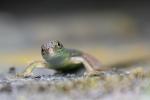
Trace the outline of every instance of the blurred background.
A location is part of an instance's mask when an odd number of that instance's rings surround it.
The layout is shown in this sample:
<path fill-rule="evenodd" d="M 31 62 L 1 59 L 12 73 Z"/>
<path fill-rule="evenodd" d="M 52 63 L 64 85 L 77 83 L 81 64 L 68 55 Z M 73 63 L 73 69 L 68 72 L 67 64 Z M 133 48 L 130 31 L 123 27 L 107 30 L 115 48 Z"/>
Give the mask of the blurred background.
<path fill-rule="evenodd" d="M 0 1 L 0 67 L 7 68 L 13 66 L 21 66 L 25 67 L 27 63 L 36 60 L 42 59 L 40 52 L 40 45 L 49 40 L 58 40 L 62 41 L 65 47 L 70 48 L 75 48 L 89 53 L 95 56 L 104 64 L 118 63 L 117 62 L 149 55 L 150 23 L 150 12 L 149 14 L 150 5 L 149 1 L 142 1 L 144 2 L 125 0 L 121 1 L 113 0 L 98 1 L 94 0 L 86 0 L 82 1 L 70 0 L 43 0 L 11 1 Z"/>

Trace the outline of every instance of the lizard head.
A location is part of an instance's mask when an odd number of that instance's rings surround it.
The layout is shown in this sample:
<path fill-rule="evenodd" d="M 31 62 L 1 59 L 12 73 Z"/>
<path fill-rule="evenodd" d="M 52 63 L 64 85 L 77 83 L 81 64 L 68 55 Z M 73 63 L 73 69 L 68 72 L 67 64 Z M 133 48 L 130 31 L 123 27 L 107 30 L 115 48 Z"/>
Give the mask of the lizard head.
<path fill-rule="evenodd" d="M 55 57 L 60 55 L 60 53 L 61 55 L 64 48 L 61 42 L 60 42 L 56 40 L 53 41 L 49 41 L 45 43 L 41 46 L 41 53 L 44 59 L 49 59 L 51 57 Z"/>

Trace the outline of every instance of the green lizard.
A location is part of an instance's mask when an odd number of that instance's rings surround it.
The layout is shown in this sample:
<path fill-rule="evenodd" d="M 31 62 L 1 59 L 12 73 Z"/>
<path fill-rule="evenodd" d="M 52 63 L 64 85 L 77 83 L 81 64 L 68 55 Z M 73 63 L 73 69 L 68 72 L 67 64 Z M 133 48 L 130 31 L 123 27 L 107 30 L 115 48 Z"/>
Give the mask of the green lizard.
<path fill-rule="evenodd" d="M 85 68 L 86 72 L 85 71 L 85 75 L 95 75 L 99 73 L 102 69 L 101 70 L 101 65 L 97 59 L 96 59 L 92 56 L 88 54 L 78 50 L 73 49 L 69 49 L 65 48 L 61 42 L 55 40 L 53 41 L 49 41 L 45 43 L 41 46 L 41 54 L 45 61 L 36 61 L 28 65 L 24 72 L 18 75 L 21 76 L 29 76 L 31 75 L 34 68 L 36 68 L 43 67 L 53 69 L 57 71 L 64 72 L 70 72 L 81 68 Z"/>

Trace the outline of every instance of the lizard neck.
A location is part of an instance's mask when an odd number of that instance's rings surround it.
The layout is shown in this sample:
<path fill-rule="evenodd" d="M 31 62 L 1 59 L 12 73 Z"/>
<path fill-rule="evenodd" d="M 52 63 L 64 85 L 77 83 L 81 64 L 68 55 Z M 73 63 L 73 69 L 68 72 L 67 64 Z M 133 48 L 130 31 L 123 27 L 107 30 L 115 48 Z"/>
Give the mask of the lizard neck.
<path fill-rule="evenodd" d="M 69 51 L 65 48 L 62 49 L 58 51 L 57 52 L 54 56 L 47 56 L 45 59 L 48 63 L 54 65 L 58 65 L 64 63 L 64 62 L 66 59 L 70 59 L 71 56 Z"/>

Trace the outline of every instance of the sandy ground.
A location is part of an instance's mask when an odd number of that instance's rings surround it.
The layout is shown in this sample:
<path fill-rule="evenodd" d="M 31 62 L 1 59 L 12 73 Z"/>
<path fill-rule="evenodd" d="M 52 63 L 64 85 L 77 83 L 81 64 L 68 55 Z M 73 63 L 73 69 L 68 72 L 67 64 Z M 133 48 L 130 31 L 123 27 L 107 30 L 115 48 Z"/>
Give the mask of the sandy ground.
<path fill-rule="evenodd" d="M 78 99 L 87 100 L 121 100 L 119 99 L 126 100 L 134 100 L 132 99 L 141 100 L 148 100 L 150 91 L 150 77 L 149 79 L 150 74 L 148 73 L 150 73 L 148 69 L 147 70 L 145 69 L 149 62 L 145 62 L 141 64 L 138 65 L 142 65 L 145 67 L 135 67 L 124 69 L 113 69 L 106 71 L 101 72 L 98 76 L 89 77 L 76 75 L 74 74 L 66 74 L 68 75 L 60 74 L 54 74 L 54 72 L 50 70 L 46 69 L 38 69 L 34 70 L 34 75 L 30 77 L 23 78 L 17 77 L 15 76 L 17 71 L 19 71 L 19 70 L 15 68 L 11 68 L 7 70 L 7 72 L 2 73 L 0 76 L 0 96 L 2 100 L 34 100 L 32 99 L 39 100 L 43 100 L 41 99 L 47 100 L 51 99 L 56 100 L 74 100 Z"/>

